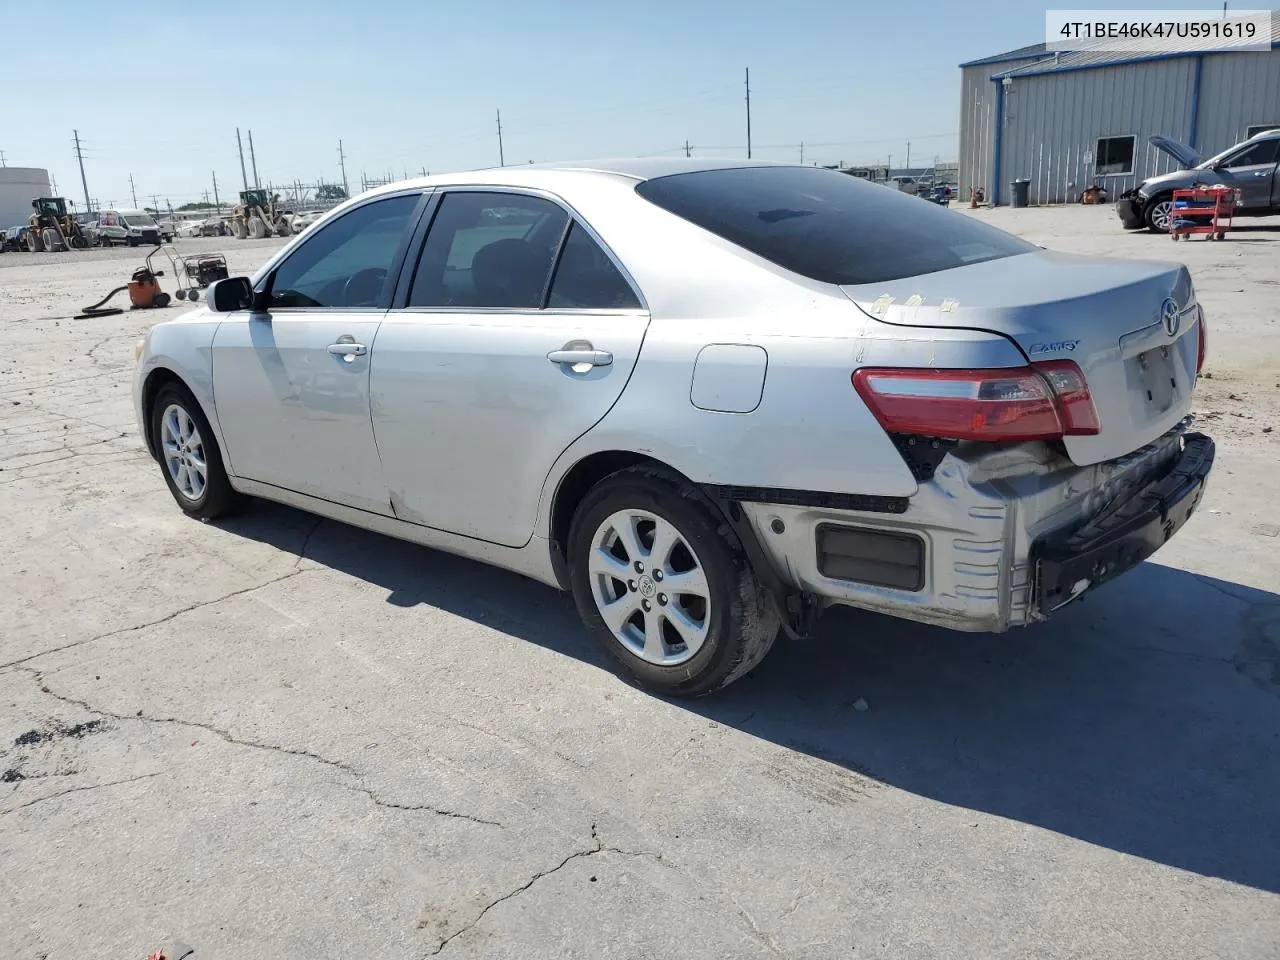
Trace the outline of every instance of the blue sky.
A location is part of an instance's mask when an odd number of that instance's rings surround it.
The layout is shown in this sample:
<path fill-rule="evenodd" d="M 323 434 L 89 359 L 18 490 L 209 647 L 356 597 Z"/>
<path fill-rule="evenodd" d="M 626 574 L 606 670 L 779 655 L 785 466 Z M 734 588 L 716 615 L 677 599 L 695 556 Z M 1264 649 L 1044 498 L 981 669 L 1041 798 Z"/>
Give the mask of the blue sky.
<path fill-rule="evenodd" d="M 1044 8 L 1010 0 L 857 4 L 815 0 L 764 3 L 685 0 L 425 3 L 402 0 L 225 0 L 217 4 L 131 0 L 0 1 L 0 31 L 8 89 L 0 104 L 0 144 L 9 165 L 49 167 L 60 193 L 84 202 L 71 140 L 75 128 L 83 139 L 90 196 L 97 202 L 130 203 L 129 174 L 139 196 L 179 202 L 200 199 L 216 172 L 224 198 L 241 188 L 234 128 L 253 131 L 261 181 L 340 180 L 337 145 L 342 138 L 353 192 L 362 177 L 491 166 L 499 162 L 494 110 L 501 109 L 506 162 L 677 152 L 688 138 L 696 155 L 739 156 L 746 150 L 743 67 L 751 67 L 753 155 L 773 159 L 805 161 L 904 164 L 909 140 L 913 165 L 957 155 L 959 62 L 1044 39 Z M 1167 0 L 1159 8 L 1214 8 Z"/>

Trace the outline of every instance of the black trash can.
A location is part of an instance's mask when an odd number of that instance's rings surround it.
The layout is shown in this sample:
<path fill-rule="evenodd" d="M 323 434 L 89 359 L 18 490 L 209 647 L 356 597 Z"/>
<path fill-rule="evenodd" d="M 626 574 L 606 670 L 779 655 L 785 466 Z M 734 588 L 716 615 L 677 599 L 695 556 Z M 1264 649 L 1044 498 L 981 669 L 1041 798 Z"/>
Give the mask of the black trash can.
<path fill-rule="evenodd" d="M 1027 179 L 1015 179 L 1011 181 L 1012 196 L 1011 205 L 1016 208 L 1026 208 L 1029 204 L 1029 187 L 1030 181 Z"/>

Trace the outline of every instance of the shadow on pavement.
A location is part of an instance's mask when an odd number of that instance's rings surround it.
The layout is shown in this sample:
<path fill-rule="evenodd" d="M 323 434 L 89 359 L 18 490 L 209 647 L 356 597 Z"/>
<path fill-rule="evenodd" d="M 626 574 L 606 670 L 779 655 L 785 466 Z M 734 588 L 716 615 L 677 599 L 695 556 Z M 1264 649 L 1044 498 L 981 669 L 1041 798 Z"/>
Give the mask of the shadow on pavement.
<path fill-rule="evenodd" d="M 720 694 L 677 707 L 934 800 L 1020 821 L 1127 854 L 1272 892 L 1280 889 L 1280 595 L 1148 563 L 1035 628 L 1003 635 L 965 635 L 851 610 L 831 610 L 811 641 L 780 641 L 757 671 Z M 566 597 L 523 577 L 325 520 L 308 541 L 307 558 L 388 590 L 388 602 L 406 607 L 424 603 L 607 669 L 608 661 L 589 638 Z M 291 509 L 259 502 L 223 528 L 295 553 L 315 519 Z M 869 711 L 855 711 L 858 698 L 867 699 Z"/>

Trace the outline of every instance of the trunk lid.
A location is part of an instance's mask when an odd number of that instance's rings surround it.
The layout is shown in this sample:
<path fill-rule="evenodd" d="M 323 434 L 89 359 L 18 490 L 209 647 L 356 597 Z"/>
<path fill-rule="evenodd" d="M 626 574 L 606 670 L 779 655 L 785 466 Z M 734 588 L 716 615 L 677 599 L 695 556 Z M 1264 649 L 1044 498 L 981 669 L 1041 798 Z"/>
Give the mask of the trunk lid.
<path fill-rule="evenodd" d="M 1098 435 L 1065 437 L 1064 445 L 1072 461 L 1083 466 L 1120 457 L 1142 447 L 1176 425 L 1190 410 L 1199 354 L 1198 307 L 1189 273 L 1182 264 L 1109 259 L 1039 251 L 900 280 L 840 288 L 865 312 L 880 322 L 901 326 L 982 330 L 1002 335 L 1015 342 L 1031 362 L 1070 359 L 1082 369 L 1099 419 Z"/>
<path fill-rule="evenodd" d="M 1185 145 L 1162 136 L 1157 135 L 1149 137 L 1149 143 L 1169 155 L 1185 169 L 1190 169 L 1199 165 L 1203 161 L 1198 152 Z"/>

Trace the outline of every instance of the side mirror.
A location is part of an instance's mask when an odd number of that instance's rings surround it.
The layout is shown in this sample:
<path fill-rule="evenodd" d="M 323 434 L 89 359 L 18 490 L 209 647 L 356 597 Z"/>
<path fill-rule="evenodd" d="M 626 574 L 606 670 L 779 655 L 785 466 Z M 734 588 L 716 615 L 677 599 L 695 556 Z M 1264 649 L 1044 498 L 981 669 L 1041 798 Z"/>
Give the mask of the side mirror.
<path fill-rule="evenodd" d="M 221 313 L 248 310 L 253 306 L 253 290 L 249 279 L 245 277 L 234 277 L 216 281 L 211 285 L 207 297 L 207 303 L 212 311 Z"/>

